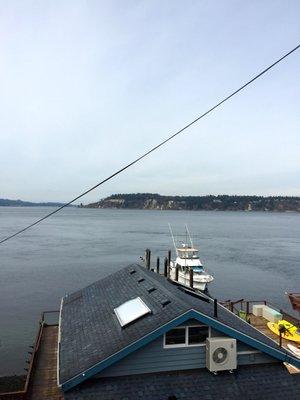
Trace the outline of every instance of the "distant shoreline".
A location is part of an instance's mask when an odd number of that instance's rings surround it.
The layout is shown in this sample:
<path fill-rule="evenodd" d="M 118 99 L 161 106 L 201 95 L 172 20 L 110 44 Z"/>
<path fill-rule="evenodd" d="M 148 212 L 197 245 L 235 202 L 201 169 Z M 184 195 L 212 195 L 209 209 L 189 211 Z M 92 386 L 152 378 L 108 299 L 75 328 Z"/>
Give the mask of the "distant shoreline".
<path fill-rule="evenodd" d="M 108 208 L 115 209 L 133 209 L 156 210 L 179 210 L 202 211 L 243 211 L 250 212 L 254 211 L 273 212 L 300 212 L 300 197 L 284 196 L 253 196 L 221 195 L 215 196 L 211 195 L 205 196 L 168 196 L 150 193 L 139 193 L 135 194 L 114 194 L 95 203 L 91 203 L 87 205 L 80 205 L 80 207 L 102 209 Z"/>
<path fill-rule="evenodd" d="M 189 209 L 161 209 L 139 208 L 132 208 L 126 207 L 128 208 L 108 207 L 91 207 L 76 205 L 68 206 L 68 208 L 90 209 L 99 210 L 99 209 L 104 210 L 108 210 L 131 211 L 170 211 L 168 212 L 177 211 L 203 212 L 230 212 L 237 213 L 235 212 L 249 213 L 247 212 L 254 213 L 270 213 L 285 214 L 287 213 L 296 214 L 300 213 L 299 211 L 289 210 L 250 210 L 252 211 L 244 210 L 233 210 L 203 209 L 195 209 L 197 210 Z M 41 205 L 31 206 L 1 206 L 0 204 L 0 208 L 7 209 L 15 208 L 20 209 L 40 208 L 49 207 L 57 207 L 55 206 L 45 206 Z"/>
<path fill-rule="evenodd" d="M 115 194 L 105 198 L 97 202 L 84 205 L 69 205 L 68 207 L 103 209 L 149 210 L 206 211 L 215 211 L 272 212 L 300 212 L 300 197 L 294 196 L 249 196 L 227 195 L 221 195 L 215 196 L 211 195 L 205 196 L 171 196 L 149 193 L 139 193 L 135 194 Z M 20 200 L 0 199 L 0 207 L 11 208 L 9 207 L 20 208 L 49 207 L 61 207 L 66 203 L 54 202 L 31 202 Z"/>
<path fill-rule="evenodd" d="M 106 207 L 98 207 L 100 208 L 92 207 L 82 206 L 77 206 L 77 208 L 92 209 L 97 210 L 101 209 L 102 210 L 108 210 L 131 211 L 150 211 L 148 212 L 157 211 L 166 211 L 170 212 L 174 211 L 178 211 L 201 212 L 230 212 L 235 213 L 239 212 L 244 213 L 259 213 L 282 214 L 299 214 L 300 212 L 300 211 L 288 210 L 253 210 L 249 211 L 245 210 L 223 210 L 213 209 L 209 210 L 205 209 L 199 209 L 195 210 L 191 209 L 160 209 L 138 208 L 128 208 Z"/>
<path fill-rule="evenodd" d="M 65 204 L 66 203 L 54 202 L 36 202 L 38 203 L 20 200 L 0 199 L 0 206 L 3 207 L 59 207 Z M 73 207 L 75 206 L 71 205 L 69 206 Z"/>

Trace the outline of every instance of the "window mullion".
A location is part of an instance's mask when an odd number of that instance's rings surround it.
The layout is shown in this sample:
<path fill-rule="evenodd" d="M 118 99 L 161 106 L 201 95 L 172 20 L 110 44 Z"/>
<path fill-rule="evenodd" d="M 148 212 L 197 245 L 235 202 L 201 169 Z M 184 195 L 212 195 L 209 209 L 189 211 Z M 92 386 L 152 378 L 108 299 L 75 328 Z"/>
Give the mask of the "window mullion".
<path fill-rule="evenodd" d="M 186 326 L 185 329 L 186 329 L 185 336 L 185 345 L 188 346 L 188 326 Z"/>

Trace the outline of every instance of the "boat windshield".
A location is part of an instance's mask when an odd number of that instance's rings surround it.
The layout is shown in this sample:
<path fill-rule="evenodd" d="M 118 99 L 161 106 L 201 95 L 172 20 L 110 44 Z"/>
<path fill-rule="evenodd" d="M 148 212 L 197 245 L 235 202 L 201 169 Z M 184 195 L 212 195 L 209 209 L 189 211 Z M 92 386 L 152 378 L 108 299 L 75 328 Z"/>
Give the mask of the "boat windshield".
<path fill-rule="evenodd" d="M 198 259 L 199 257 L 198 255 L 198 251 L 181 250 L 179 250 L 178 253 L 179 257 L 185 259 Z"/>
<path fill-rule="evenodd" d="M 201 273 L 205 271 L 204 270 L 203 267 L 192 267 L 193 271 L 197 273 Z"/>

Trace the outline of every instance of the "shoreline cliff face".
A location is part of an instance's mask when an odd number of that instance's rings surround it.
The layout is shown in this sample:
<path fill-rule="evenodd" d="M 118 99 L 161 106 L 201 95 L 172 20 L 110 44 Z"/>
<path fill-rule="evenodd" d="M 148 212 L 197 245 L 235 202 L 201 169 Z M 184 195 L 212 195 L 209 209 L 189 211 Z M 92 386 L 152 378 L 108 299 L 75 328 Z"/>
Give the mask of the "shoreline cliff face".
<path fill-rule="evenodd" d="M 300 212 L 300 197 L 286 197 L 276 196 L 272 197 L 254 196 L 232 196 L 228 195 L 208 196 L 163 196 L 158 194 L 146 193 L 140 193 L 136 194 L 115 194 L 97 202 L 89 204 L 83 207 L 90 208 L 106 208 L 129 209 L 169 210 L 199 210 L 234 211 L 270 211 L 285 212 L 289 211 Z"/>

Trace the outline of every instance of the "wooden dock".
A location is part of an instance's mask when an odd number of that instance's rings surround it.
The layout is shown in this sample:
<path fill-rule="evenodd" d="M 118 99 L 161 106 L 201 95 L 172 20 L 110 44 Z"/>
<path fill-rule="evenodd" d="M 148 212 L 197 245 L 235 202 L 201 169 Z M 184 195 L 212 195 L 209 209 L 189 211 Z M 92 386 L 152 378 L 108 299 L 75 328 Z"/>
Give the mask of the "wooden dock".
<path fill-rule="evenodd" d="M 246 311 L 246 315 L 250 324 L 266 336 L 273 340 L 276 344 L 280 345 L 280 341 L 279 336 L 274 333 L 268 328 L 267 324 L 268 320 L 261 316 L 256 316 L 251 312 L 253 304 L 261 303 L 265 305 L 268 303 L 265 301 L 261 302 L 253 301 L 245 301 L 243 299 L 233 302 L 229 301 L 223 302 L 223 305 L 236 314 L 239 315 L 239 311 Z M 287 363 L 283 363 L 287 369 L 291 374 L 300 374 L 300 369 L 297 368 Z M 284 312 L 284 318 L 288 320 L 292 323 L 299 326 L 300 322 L 294 317 Z M 296 345 L 296 343 L 286 339 L 282 337 L 281 344 L 282 347 L 288 350 L 287 344 L 291 344 Z M 282 313 L 282 310 L 278 310 L 278 311 Z"/>
<path fill-rule="evenodd" d="M 268 320 L 267 320 L 261 316 L 256 316 L 252 314 L 249 314 L 250 322 L 250 324 L 267 336 L 279 345 L 279 336 L 272 332 L 267 326 L 267 324 Z M 287 344 L 292 342 L 283 338 L 282 339 L 282 347 L 287 348 Z"/>
<path fill-rule="evenodd" d="M 29 400 L 63 400 L 63 395 L 57 384 L 57 349 L 58 329 L 58 325 L 44 326 L 38 353 L 31 380 L 29 387 L 28 396 Z"/>

